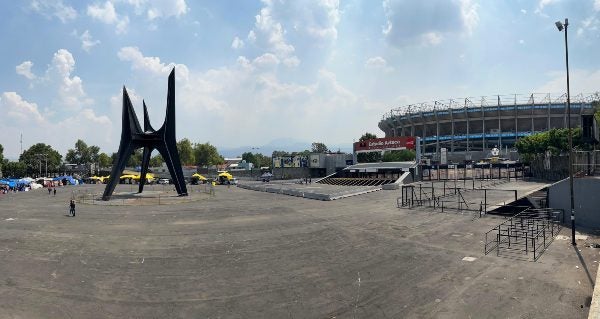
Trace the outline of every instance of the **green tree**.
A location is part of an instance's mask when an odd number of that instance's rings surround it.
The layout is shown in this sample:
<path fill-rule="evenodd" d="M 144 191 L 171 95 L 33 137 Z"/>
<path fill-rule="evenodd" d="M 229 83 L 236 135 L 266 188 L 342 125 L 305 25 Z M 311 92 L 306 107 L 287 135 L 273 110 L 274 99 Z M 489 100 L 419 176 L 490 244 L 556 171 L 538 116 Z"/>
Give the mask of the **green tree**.
<path fill-rule="evenodd" d="M 367 163 L 378 162 L 382 160 L 382 157 L 380 152 L 369 152 L 365 153 L 360 153 L 357 155 L 357 159 L 359 163 Z M 371 133 L 367 132 L 360 137 L 359 141 L 361 142 L 366 141 L 372 139 L 376 139 L 377 137 L 376 135 Z"/>
<path fill-rule="evenodd" d="M 530 159 L 539 154 L 545 154 L 547 150 L 552 154 L 557 155 L 565 153 L 569 151 L 568 142 L 568 131 L 567 127 L 562 129 L 554 129 L 525 137 L 518 140 L 515 146 L 520 154 L 524 156 L 525 159 Z M 576 149 L 589 149 L 591 146 L 583 142 L 582 137 L 582 132 L 581 128 L 573 128 L 573 147 Z"/>
<path fill-rule="evenodd" d="M 149 166 L 154 167 L 156 167 L 161 166 L 164 161 L 161 155 L 159 154 L 156 155 L 150 158 L 149 165 Z"/>
<path fill-rule="evenodd" d="M 208 143 L 201 144 L 199 143 L 195 145 L 194 150 L 194 155 L 197 165 L 202 167 L 207 166 L 223 164 L 224 163 L 224 159 L 218 152 L 216 147 L 207 142 Z"/>
<path fill-rule="evenodd" d="M 313 142 L 311 146 L 311 151 L 314 153 L 326 153 L 330 151 L 324 143 L 317 142 Z"/>
<path fill-rule="evenodd" d="M 411 150 L 394 150 L 390 151 L 386 151 L 383 156 L 382 159 L 383 162 L 395 162 L 408 161 L 412 161 L 415 159 L 416 155 L 415 151 Z"/>
<path fill-rule="evenodd" d="M 137 148 L 139 149 L 134 150 L 129 158 L 127 163 L 126 165 L 130 167 L 135 167 L 140 166 L 142 162 L 142 158 L 143 150 L 142 148 Z"/>
<path fill-rule="evenodd" d="M 246 152 L 242 154 L 241 158 L 247 162 L 248 163 L 253 163 L 255 167 L 256 166 L 257 160 L 256 155 L 250 152 Z"/>
<path fill-rule="evenodd" d="M 272 158 L 259 153 L 257 153 L 255 154 L 256 162 L 254 163 L 255 165 L 255 167 L 270 167 L 272 164 Z"/>
<path fill-rule="evenodd" d="M 285 151 L 279 151 L 275 150 L 274 152 L 273 150 L 272 156 L 273 158 L 278 157 L 286 156 L 290 156 L 290 153 L 289 153 Z"/>
<path fill-rule="evenodd" d="M 3 162 L 3 176 L 5 177 L 18 178 L 25 177 L 27 174 L 27 166 L 22 162 L 16 161 L 18 162 L 13 162 L 5 159 Z"/>
<path fill-rule="evenodd" d="M 46 161 L 47 158 L 47 168 L 48 172 L 54 172 L 58 171 L 61 165 L 62 156 L 55 150 L 49 145 L 42 143 L 38 143 L 23 152 L 19 158 L 19 162 L 23 162 L 26 168 L 27 172 L 31 174 L 39 172 L 40 166 L 45 173 Z"/>
<path fill-rule="evenodd" d="M 102 167 L 107 167 L 112 165 L 112 158 L 108 155 L 105 153 L 100 153 L 98 157 L 98 162 L 101 168 Z"/>
<path fill-rule="evenodd" d="M 69 149 L 65 157 L 65 161 L 69 163 L 76 164 L 82 164 L 97 163 L 99 155 L 99 146 L 88 146 L 83 140 L 79 139 L 76 141 L 74 149 Z"/>
<path fill-rule="evenodd" d="M 194 148 L 192 144 L 189 139 L 185 138 L 177 142 L 177 149 L 179 153 L 180 159 L 182 165 L 194 165 L 195 163 L 194 152 Z"/>

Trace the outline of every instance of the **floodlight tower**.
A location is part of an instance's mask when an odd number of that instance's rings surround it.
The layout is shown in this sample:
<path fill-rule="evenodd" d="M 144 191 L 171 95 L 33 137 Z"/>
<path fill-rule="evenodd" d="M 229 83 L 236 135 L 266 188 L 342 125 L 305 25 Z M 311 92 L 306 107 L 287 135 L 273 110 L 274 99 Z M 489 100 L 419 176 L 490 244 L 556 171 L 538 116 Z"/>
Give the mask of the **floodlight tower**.
<path fill-rule="evenodd" d="M 570 97 L 569 74 L 568 44 L 568 27 L 569 23 L 566 17 L 564 23 L 558 20 L 555 24 L 559 32 L 564 30 L 565 38 L 566 73 L 567 93 L 567 110 L 568 132 L 569 161 L 569 179 L 570 201 L 571 215 L 572 237 L 572 245 L 575 246 L 576 245 L 575 238 L 575 207 L 574 203 L 573 170 L 573 147 L 572 140 L 571 117 Z"/>

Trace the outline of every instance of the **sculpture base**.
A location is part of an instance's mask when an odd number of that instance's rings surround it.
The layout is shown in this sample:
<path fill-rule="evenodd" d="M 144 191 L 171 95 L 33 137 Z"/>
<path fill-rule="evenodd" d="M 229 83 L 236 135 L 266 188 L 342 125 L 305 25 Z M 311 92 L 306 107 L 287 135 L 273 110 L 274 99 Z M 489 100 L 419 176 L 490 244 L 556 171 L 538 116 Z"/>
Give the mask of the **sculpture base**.
<path fill-rule="evenodd" d="M 180 195 L 174 191 L 145 190 L 143 193 L 133 192 L 114 192 L 110 198 L 106 199 L 101 196 L 101 194 L 88 194 L 79 196 L 78 201 L 83 204 L 104 205 L 146 206 L 159 205 L 166 205 L 186 203 L 207 199 L 211 197 L 210 193 L 202 191 L 183 194 Z"/>

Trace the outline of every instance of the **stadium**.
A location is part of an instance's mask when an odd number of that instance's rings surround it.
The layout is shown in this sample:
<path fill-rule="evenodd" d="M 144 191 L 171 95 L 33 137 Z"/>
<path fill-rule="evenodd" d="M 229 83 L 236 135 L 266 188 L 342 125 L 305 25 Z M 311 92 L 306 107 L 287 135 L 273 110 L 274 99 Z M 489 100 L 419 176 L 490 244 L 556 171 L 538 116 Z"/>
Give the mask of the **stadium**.
<path fill-rule="evenodd" d="M 437 159 L 442 148 L 447 148 L 449 160 L 459 162 L 487 157 L 490 149 L 496 147 L 502 150 L 502 155 L 508 157 L 517 140 L 525 136 L 555 128 L 567 128 L 567 94 L 559 95 L 534 93 L 527 95 L 513 94 L 443 100 L 408 105 L 393 109 L 384 114 L 378 126 L 384 132 L 386 137 L 403 136 L 411 136 L 420 137 L 424 155 Z M 571 127 L 583 127 L 583 136 L 592 136 L 594 129 L 594 102 L 599 100 L 599 94 L 580 94 L 571 96 Z"/>

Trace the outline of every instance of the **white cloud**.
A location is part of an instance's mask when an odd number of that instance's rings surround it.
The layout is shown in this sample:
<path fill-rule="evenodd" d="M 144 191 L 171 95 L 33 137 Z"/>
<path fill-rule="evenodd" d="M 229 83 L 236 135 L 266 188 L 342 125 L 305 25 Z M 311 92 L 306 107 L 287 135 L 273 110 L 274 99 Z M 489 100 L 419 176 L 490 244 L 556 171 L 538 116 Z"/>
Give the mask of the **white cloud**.
<path fill-rule="evenodd" d="M 523 9 L 522 9 L 519 11 L 523 14 L 527 14 L 527 10 Z"/>
<path fill-rule="evenodd" d="M 365 67 L 370 69 L 385 68 L 387 65 L 387 61 L 383 58 L 379 56 L 375 57 L 374 57 L 367 59 L 367 61 L 365 63 Z"/>
<path fill-rule="evenodd" d="M 231 45 L 232 48 L 235 49 L 240 49 L 244 47 L 244 42 L 240 38 L 236 36 L 233 41 Z"/>
<path fill-rule="evenodd" d="M 101 43 L 99 40 L 93 40 L 93 38 L 89 31 L 90 30 L 86 30 L 80 35 L 78 34 L 76 30 L 72 33 L 76 36 L 81 40 L 81 47 L 84 51 L 89 52 L 95 46 Z"/>
<path fill-rule="evenodd" d="M 117 35 L 118 34 L 125 33 L 127 29 L 129 22 L 129 17 L 125 15 L 126 16 L 121 16 L 117 14 L 114 6 L 111 1 L 107 1 L 102 5 L 95 4 L 93 5 L 88 5 L 87 10 L 87 15 L 103 23 L 110 25 L 115 25 Z"/>
<path fill-rule="evenodd" d="M 266 53 L 254 59 L 253 64 L 260 67 L 270 67 L 278 65 L 280 62 L 279 60 L 274 54 L 270 53 Z"/>
<path fill-rule="evenodd" d="M 360 135 L 363 128 L 356 126 L 356 133 L 341 129 L 345 124 L 332 120 L 338 117 L 341 109 L 350 117 L 347 121 L 371 121 L 376 124 L 380 114 L 372 109 L 382 107 L 355 94 L 341 85 L 334 74 L 326 70 L 319 71 L 316 81 L 302 84 L 282 80 L 277 75 L 276 65 L 284 63 L 276 54 L 267 52 L 252 60 L 240 55 L 234 65 L 211 69 L 204 72 L 190 72 L 187 78 L 177 77 L 178 134 L 185 136 L 212 136 L 211 143 L 250 143 L 270 135 L 275 131 L 290 132 L 299 131 L 308 132 L 306 138 L 317 140 L 322 130 L 332 130 L 331 141 L 347 141 L 347 134 Z M 158 57 L 148 57 L 135 48 L 120 51 L 120 59 L 130 62 L 133 72 L 142 75 L 153 74 L 163 76 L 162 81 L 153 81 L 152 87 L 136 88 L 139 92 L 163 92 L 166 82 L 166 72 L 174 63 L 165 63 Z M 222 123 L 224 122 L 237 123 L 235 132 L 226 126 L 205 125 L 202 123 Z M 120 95 L 116 95 L 111 104 L 120 105 Z M 150 99 L 149 106 L 158 104 Z M 186 67 L 178 63 L 177 69 Z M 163 119 L 152 119 L 159 123 Z M 240 136 L 238 132 L 248 132 Z"/>
<path fill-rule="evenodd" d="M 299 65 L 301 61 L 297 54 L 295 46 L 288 40 L 288 33 L 292 33 L 295 40 L 302 47 L 309 43 L 312 47 L 317 48 L 325 46 L 337 39 L 337 26 L 340 20 L 339 0 L 323 0 L 291 1 L 280 1 L 262 0 L 263 6 L 255 17 L 255 23 L 253 29 L 249 31 L 247 38 L 248 42 L 254 45 L 264 53 L 271 53 L 277 56 L 284 66 L 295 67 Z"/>
<path fill-rule="evenodd" d="M 183 15 L 187 13 L 189 10 L 185 1 L 186 0 L 151 0 L 146 2 L 148 6 L 147 11 L 147 19 L 152 20 L 159 18 L 166 18 L 174 16 L 178 18 Z"/>
<path fill-rule="evenodd" d="M 24 62 L 17 66 L 16 67 L 16 73 L 25 77 L 30 80 L 32 80 L 36 79 L 36 75 L 32 73 L 31 69 L 33 65 L 33 62 L 29 61 L 24 61 Z"/>
<path fill-rule="evenodd" d="M 55 102 L 56 106 L 61 109 L 76 110 L 82 109 L 85 106 L 93 104 L 93 100 L 88 97 L 83 88 L 83 83 L 80 77 L 71 75 L 75 67 L 75 61 L 71 53 L 65 49 L 60 49 L 54 54 L 52 63 L 47 72 L 48 81 L 58 83 L 58 97 Z"/>
<path fill-rule="evenodd" d="M 144 57 L 138 47 L 122 47 L 117 54 L 120 60 L 131 62 L 133 70 L 139 70 L 150 74 L 154 76 L 161 76 L 168 75 L 175 66 L 176 68 L 176 72 L 179 79 L 187 79 L 189 71 L 186 65 L 172 63 L 166 64 L 162 63 L 158 57 Z"/>
<path fill-rule="evenodd" d="M 594 2 L 593 6 L 595 11 L 600 11 L 600 0 L 594 0 Z"/>
<path fill-rule="evenodd" d="M 62 22 L 65 23 L 76 18 L 77 16 L 77 11 L 72 7 L 64 4 L 62 0 L 33 0 L 30 5 L 33 10 L 47 17 L 51 17 L 53 16 L 57 18 Z"/>
<path fill-rule="evenodd" d="M 525 41 L 521 39 L 517 42 L 519 42 L 519 44 L 524 44 L 525 42 Z"/>
<path fill-rule="evenodd" d="M 383 58 L 379 56 L 378 56 L 367 59 L 365 63 L 365 68 L 372 70 L 381 70 L 387 72 L 393 71 L 393 67 L 388 66 L 387 61 Z"/>
<path fill-rule="evenodd" d="M 479 23 L 478 4 L 468 0 L 449 1 L 445 0 L 417 1 L 401 0 L 384 0 L 383 5 L 386 21 L 382 32 L 392 45 L 401 46 L 418 44 L 425 45 L 438 45 L 446 34 L 460 34 L 471 35 Z"/>
<path fill-rule="evenodd" d="M 434 46 L 442 42 L 442 37 L 443 37 L 440 33 L 436 32 L 429 32 L 422 35 L 422 43 L 425 45 L 430 45 Z"/>
<path fill-rule="evenodd" d="M 570 87 L 571 95 L 573 96 L 580 93 L 594 93 L 600 91 L 600 86 L 597 84 L 600 83 L 600 69 L 593 70 L 573 69 L 570 72 Z M 553 71 L 547 73 L 548 81 L 535 89 L 535 92 L 561 93 L 566 92 L 566 76 L 565 71 Z"/>
<path fill-rule="evenodd" d="M 534 12 L 536 14 L 538 14 L 545 17 L 549 17 L 547 15 L 543 13 L 544 8 L 549 5 L 559 2 L 561 0 L 539 0 L 537 7 Z"/>
<path fill-rule="evenodd" d="M 43 118 L 39 111 L 36 103 L 32 103 L 25 100 L 15 92 L 3 92 L 0 98 L 0 110 L 9 120 L 18 122 L 18 124 L 39 123 L 43 122 Z"/>

